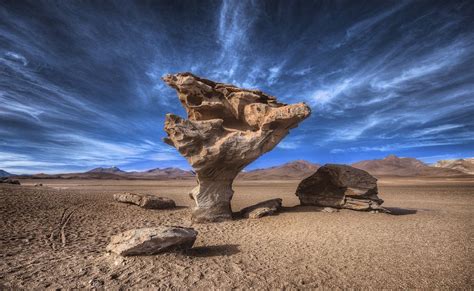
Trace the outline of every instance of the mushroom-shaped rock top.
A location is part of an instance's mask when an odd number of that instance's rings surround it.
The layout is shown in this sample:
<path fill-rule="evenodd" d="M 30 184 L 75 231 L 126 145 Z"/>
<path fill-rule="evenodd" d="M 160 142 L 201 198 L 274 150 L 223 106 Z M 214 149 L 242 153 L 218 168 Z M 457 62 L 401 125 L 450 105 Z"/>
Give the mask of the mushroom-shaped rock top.
<path fill-rule="evenodd" d="M 231 219 L 231 213 L 230 201 L 233 195 L 232 182 L 239 172 L 247 165 L 263 154 L 273 149 L 289 132 L 293 128 L 310 115 L 311 111 L 307 105 L 303 103 L 289 105 L 277 102 L 276 98 L 257 90 L 243 89 L 229 84 L 219 83 L 198 77 L 190 73 L 164 75 L 163 79 L 168 85 L 176 90 L 180 101 L 187 113 L 187 120 L 173 114 L 166 114 L 165 127 L 168 136 L 164 141 L 175 147 L 188 161 L 196 172 L 198 185 L 191 193 L 196 203 L 193 213 L 194 221 L 215 221 Z"/>

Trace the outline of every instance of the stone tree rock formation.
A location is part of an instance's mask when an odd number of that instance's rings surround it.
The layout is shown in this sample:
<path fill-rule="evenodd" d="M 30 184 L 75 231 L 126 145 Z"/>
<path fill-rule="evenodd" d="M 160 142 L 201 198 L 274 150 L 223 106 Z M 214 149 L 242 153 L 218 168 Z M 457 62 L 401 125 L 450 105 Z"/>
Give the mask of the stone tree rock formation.
<path fill-rule="evenodd" d="M 175 147 L 188 161 L 196 173 L 198 186 L 192 190 L 191 195 L 197 205 L 193 210 L 193 220 L 198 222 L 226 220 L 232 218 L 232 214 L 230 202 L 233 195 L 232 183 L 237 174 L 247 165 L 263 154 L 271 150 L 300 122 L 310 115 L 310 108 L 304 103 L 289 105 L 277 102 L 275 98 L 258 90 L 242 89 L 232 85 L 214 82 L 206 79 L 200 78 L 190 73 L 180 73 L 172 75 L 166 75 L 163 79 L 168 85 L 177 90 L 179 99 L 187 112 L 188 120 L 173 114 L 167 114 L 164 128 L 168 135 L 164 142 Z"/>

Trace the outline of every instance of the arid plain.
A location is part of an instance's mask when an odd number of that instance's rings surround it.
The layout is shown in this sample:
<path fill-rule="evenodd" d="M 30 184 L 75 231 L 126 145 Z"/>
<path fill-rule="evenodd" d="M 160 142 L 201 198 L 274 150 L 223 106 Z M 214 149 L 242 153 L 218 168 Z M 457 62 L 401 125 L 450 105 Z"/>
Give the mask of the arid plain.
<path fill-rule="evenodd" d="M 299 181 L 236 181 L 233 202 L 233 211 L 269 198 L 282 198 L 284 208 L 278 215 L 255 219 L 239 219 L 227 222 L 191 225 L 200 233 L 193 248 L 187 252 L 161 254 L 153 256 L 121 257 L 106 253 L 105 248 L 111 236 L 129 229 L 162 225 L 190 226 L 190 207 L 194 204 L 187 194 L 196 183 L 191 180 L 156 181 L 128 180 L 21 180 L 22 185 L 0 185 L 0 217 L 3 222 L 0 226 L 0 287 L 47 288 L 88 288 L 92 287 L 119 288 L 173 287 L 180 288 L 346 288 L 472 288 L 474 268 L 473 234 L 474 220 L 474 180 L 472 176 L 447 178 L 406 178 L 384 177 L 379 180 L 380 196 L 393 215 L 343 210 L 333 213 L 322 212 L 319 207 L 297 206 L 299 201 L 294 194 Z M 179 207 L 173 210 L 150 210 L 115 202 L 112 194 L 123 191 L 146 193 L 173 198 Z M 65 208 L 75 211 L 65 229 L 66 246 L 57 241 L 52 249 L 50 237 Z M 33 187 L 40 182 L 44 187 Z"/>

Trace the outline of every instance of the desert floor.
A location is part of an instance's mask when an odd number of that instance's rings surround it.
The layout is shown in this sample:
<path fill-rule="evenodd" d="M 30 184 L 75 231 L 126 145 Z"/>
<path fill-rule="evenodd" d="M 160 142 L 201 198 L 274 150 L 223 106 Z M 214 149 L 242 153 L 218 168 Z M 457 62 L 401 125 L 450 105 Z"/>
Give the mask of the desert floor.
<path fill-rule="evenodd" d="M 53 288 L 88 288 L 94 286 L 115 289 L 131 287 L 137 288 L 156 287 L 213 288 L 348 288 L 474 288 L 474 252 L 473 248 L 474 210 L 474 179 L 418 179 L 384 178 L 379 181 L 380 196 L 395 215 L 375 214 L 345 210 L 335 213 L 326 213 L 315 207 L 295 207 L 299 202 L 294 194 L 298 181 L 236 181 L 233 205 L 234 211 L 263 200 L 281 197 L 285 207 L 279 215 L 253 220 L 238 220 L 221 223 L 191 225 L 200 232 L 193 249 L 184 253 L 170 253 L 153 256 L 121 258 L 104 252 L 110 236 L 125 230 L 162 224 L 190 226 L 190 207 L 193 203 L 186 194 L 195 184 L 191 181 L 168 181 L 22 180 L 23 186 L 0 185 L 0 287 Z M 180 207 L 174 210 L 147 210 L 113 201 L 111 194 L 122 191 L 149 193 L 174 199 Z M 51 247 L 49 236 L 67 207 L 76 210 L 65 230 L 67 244 L 62 246 L 59 240 L 55 240 L 55 251 Z M 33 187 L 33 183 L 43 183 L 45 187 Z"/>

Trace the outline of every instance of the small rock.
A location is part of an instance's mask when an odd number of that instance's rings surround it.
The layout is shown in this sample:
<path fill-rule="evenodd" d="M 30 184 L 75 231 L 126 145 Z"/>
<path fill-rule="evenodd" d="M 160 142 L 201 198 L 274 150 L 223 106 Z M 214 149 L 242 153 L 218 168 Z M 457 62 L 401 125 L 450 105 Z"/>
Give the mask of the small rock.
<path fill-rule="evenodd" d="M 107 247 L 107 251 L 113 252 L 122 256 L 143 255 L 152 255 L 163 252 L 178 250 L 185 250 L 192 247 L 196 239 L 198 232 L 191 228 L 187 228 L 175 226 L 171 227 L 163 226 L 158 227 L 135 229 L 127 231 L 112 237 L 110 243 Z"/>
<path fill-rule="evenodd" d="M 41 187 L 44 185 L 42 183 L 38 183 L 33 186 L 35 187 Z"/>
<path fill-rule="evenodd" d="M 120 193 L 114 194 L 114 200 L 124 203 L 129 203 L 137 205 L 143 208 L 150 209 L 165 209 L 177 207 L 176 206 L 175 202 L 171 199 L 163 197 L 158 197 L 153 195 L 145 194 L 127 193 Z"/>
<path fill-rule="evenodd" d="M 324 207 L 321 211 L 321 212 L 332 213 L 339 212 L 339 210 L 335 208 L 328 207 Z"/>
<path fill-rule="evenodd" d="M 176 207 L 176 206 L 175 202 L 171 199 L 163 197 L 158 197 L 150 195 L 146 195 L 148 196 L 143 196 L 140 205 L 141 207 L 149 209 L 167 209 Z"/>
<path fill-rule="evenodd" d="M 252 218 L 250 219 L 260 218 L 264 216 L 271 215 L 278 211 L 281 207 L 282 203 L 282 199 L 278 198 L 274 199 L 273 199 L 261 202 L 252 206 L 247 207 L 241 210 L 241 215 L 246 218 Z"/>
<path fill-rule="evenodd" d="M 104 281 L 100 279 L 96 278 L 95 278 L 91 280 L 90 279 L 89 283 L 92 288 L 94 288 L 98 289 L 103 287 L 104 285 Z"/>

